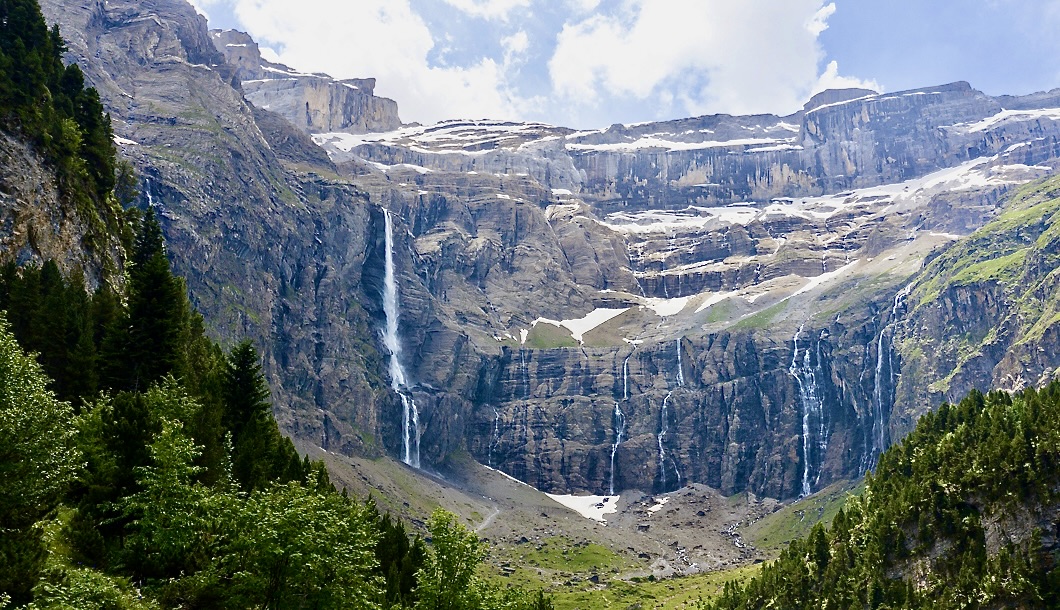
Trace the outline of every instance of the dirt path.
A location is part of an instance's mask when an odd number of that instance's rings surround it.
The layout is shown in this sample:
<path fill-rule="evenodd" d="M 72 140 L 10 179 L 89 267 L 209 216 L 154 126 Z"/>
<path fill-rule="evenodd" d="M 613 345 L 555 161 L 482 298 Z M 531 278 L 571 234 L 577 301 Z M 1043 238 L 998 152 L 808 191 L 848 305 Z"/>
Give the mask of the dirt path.
<path fill-rule="evenodd" d="M 500 507 L 495 507 L 493 511 L 480 525 L 475 528 L 475 533 L 480 533 L 488 527 L 492 523 L 494 519 L 501 511 Z"/>

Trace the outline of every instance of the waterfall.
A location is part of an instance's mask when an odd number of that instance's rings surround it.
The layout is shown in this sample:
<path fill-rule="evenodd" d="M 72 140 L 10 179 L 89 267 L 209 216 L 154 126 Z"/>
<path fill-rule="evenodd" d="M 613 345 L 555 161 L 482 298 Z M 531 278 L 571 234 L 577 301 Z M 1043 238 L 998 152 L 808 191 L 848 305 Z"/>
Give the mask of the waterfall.
<path fill-rule="evenodd" d="M 154 207 L 155 203 L 154 203 L 152 194 L 151 187 L 150 179 L 145 177 L 145 192 L 148 202 L 149 208 Z"/>
<path fill-rule="evenodd" d="M 629 400 L 628 370 L 628 361 L 632 354 L 632 352 L 628 355 L 627 355 L 623 362 L 623 400 Z"/>
<path fill-rule="evenodd" d="M 685 384 L 683 372 L 682 360 L 681 339 L 678 339 L 676 343 L 677 361 L 677 382 L 678 386 L 684 386 Z"/>
<path fill-rule="evenodd" d="M 667 487 L 666 455 L 664 445 L 664 440 L 668 431 L 667 406 L 673 392 L 668 392 L 663 401 L 661 409 L 661 418 L 660 431 L 657 436 L 658 452 L 658 459 L 661 481 L 661 491 L 666 491 Z"/>
<path fill-rule="evenodd" d="M 494 449 L 499 442 L 499 426 L 500 414 L 499 410 L 495 408 L 494 411 L 495 416 L 493 424 L 493 428 L 488 448 L 488 466 L 494 467 L 493 458 Z"/>
<path fill-rule="evenodd" d="M 911 292 L 912 283 L 902 289 L 894 296 L 889 323 L 881 328 L 876 347 L 876 366 L 872 402 L 871 441 L 862 471 L 866 472 L 874 468 L 879 455 L 887 448 L 887 416 L 893 404 L 894 394 L 894 386 L 893 337 L 899 310 L 905 297 Z"/>
<path fill-rule="evenodd" d="M 407 377 L 401 361 L 401 345 L 399 335 L 399 321 L 400 311 L 393 256 L 393 232 L 392 219 L 389 211 L 384 208 L 385 226 L 385 265 L 383 305 L 386 322 L 383 337 L 384 343 L 391 354 L 389 368 L 392 389 L 400 395 L 403 406 L 403 462 L 415 468 L 420 468 L 420 439 L 418 410 L 412 397 L 407 391 Z"/>
<path fill-rule="evenodd" d="M 615 457 L 618 447 L 622 443 L 625 432 L 626 423 L 625 416 L 621 410 L 618 402 L 615 402 L 614 407 L 613 419 L 614 441 L 611 447 L 610 464 L 610 474 L 609 495 L 614 495 L 615 491 L 614 485 L 615 465 Z"/>
<path fill-rule="evenodd" d="M 530 398 L 530 378 L 527 364 L 525 356 L 525 351 L 523 347 L 520 347 L 519 353 L 520 357 L 520 379 L 522 387 L 522 398 L 526 399 Z"/>
<path fill-rule="evenodd" d="M 820 365 L 820 354 L 818 350 L 818 364 L 813 366 L 810 348 L 804 349 L 801 365 L 799 359 L 798 337 L 803 333 L 804 323 L 795 334 L 793 340 L 794 347 L 789 373 L 796 379 L 799 389 L 799 396 L 803 413 L 802 428 L 803 459 L 804 463 L 802 482 L 802 495 L 807 496 L 811 493 L 813 484 L 820 479 L 820 464 L 817 465 L 818 472 L 811 483 L 812 462 L 815 453 L 820 461 L 827 447 L 827 431 L 822 402 L 819 396 L 816 376 Z M 817 439 L 816 448 L 813 444 L 814 433 L 811 426 L 817 424 Z"/>

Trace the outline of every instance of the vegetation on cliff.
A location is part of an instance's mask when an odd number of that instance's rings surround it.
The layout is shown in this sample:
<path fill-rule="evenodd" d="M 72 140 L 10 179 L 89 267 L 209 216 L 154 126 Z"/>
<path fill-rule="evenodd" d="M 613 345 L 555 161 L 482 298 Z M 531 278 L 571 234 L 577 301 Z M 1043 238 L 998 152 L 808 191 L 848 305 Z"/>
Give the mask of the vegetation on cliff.
<path fill-rule="evenodd" d="M 1060 602 L 1060 577 L 1056 536 L 1060 475 L 1060 381 L 1039 390 L 1030 389 L 1015 395 L 995 390 L 987 395 L 974 391 L 956 405 L 946 404 L 922 417 L 914 432 L 882 455 L 877 471 L 867 477 L 865 493 L 851 499 L 827 529 L 818 524 L 807 537 L 792 543 L 777 560 L 744 586 L 729 585 L 718 600 L 704 606 L 713 610 L 761 608 L 1055 608 Z"/>
<path fill-rule="evenodd" d="M 0 5 L 0 129 L 21 137 L 34 144 L 39 155 L 54 168 L 61 191 L 90 227 L 85 243 L 91 248 L 98 247 L 120 231 L 122 220 L 120 202 L 130 194 L 132 173 L 129 166 L 118 162 L 113 141 L 110 118 L 105 112 L 97 91 L 85 86 L 84 75 L 76 64 L 64 65 L 63 56 L 67 47 L 57 27 L 48 28 L 36 0 L 1 0 Z"/>

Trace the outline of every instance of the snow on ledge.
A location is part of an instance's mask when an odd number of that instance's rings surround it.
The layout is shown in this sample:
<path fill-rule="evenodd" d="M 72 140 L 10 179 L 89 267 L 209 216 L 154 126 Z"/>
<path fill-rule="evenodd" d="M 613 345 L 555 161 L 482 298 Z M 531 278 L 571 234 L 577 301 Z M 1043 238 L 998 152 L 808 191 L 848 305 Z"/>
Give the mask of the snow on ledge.
<path fill-rule="evenodd" d="M 690 297 L 667 298 L 645 298 L 645 306 L 655 312 L 655 314 L 661 317 L 666 317 L 675 315 L 681 312 L 685 307 L 690 299 Z"/>
<path fill-rule="evenodd" d="M 602 523 L 606 523 L 605 515 L 617 513 L 617 504 L 620 496 L 598 496 L 594 495 L 584 496 L 545 494 L 550 498 L 589 519 Z"/>
<path fill-rule="evenodd" d="M 572 337 L 580 343 L 583 343 L 583 336 L 595 328 L 620 315 L 630 308 L 621 308 L 617 309 L 607 308 L 597 308 L 582 318 L 573 320 L 565 320 L 559 321 L 546 318 L 538 318 L 533 323 L 533 327 L 540 323 L 546 323 L 555 326 L 567 328 L 572 333 Z"/>

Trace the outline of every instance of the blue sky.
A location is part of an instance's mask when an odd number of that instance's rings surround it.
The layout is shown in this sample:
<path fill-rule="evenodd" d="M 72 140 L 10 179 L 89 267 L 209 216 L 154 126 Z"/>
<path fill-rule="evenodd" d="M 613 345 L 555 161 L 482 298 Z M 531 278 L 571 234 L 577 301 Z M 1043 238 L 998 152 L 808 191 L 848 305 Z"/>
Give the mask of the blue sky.
<path fill-rule="evenodd" d="M 1021 94 L 1060 87 L 1060 0 L 486 0 L 194 0 L 197 7 L 209 17 L 211 26 L 247 30 L 276 59 L 301 70 L 326 72 L 337 77 L 376 77 L 377 93 L 397 100 L 403 121 L 431 122 L 449 118 L 490 118 L 539 121 L 580 128 L 718 113 L 791 113 L 814 93 L 828 87 L 865 86 L 890 92 L 963 80 L 990 94 Z"/>

